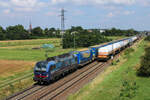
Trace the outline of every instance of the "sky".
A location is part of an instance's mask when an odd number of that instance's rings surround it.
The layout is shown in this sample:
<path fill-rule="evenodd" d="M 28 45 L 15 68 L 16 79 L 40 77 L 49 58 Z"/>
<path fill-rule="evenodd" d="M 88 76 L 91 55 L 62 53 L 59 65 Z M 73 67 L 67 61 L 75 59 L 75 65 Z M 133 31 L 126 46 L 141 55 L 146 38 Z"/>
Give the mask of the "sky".
<path fill-rule="evenodd" d="M 62 7 L 66 10 L 65 15 L 65 28 L 67 29 L 71 27 L 72 26 L 81 26 L 88 29 L 91 28 L 95 28 L 106 29 L 114 27 L 116 28 L 125 29 L 130 29 L 132 28 L 138 30 L 150 30 L 150 0 L 0 0 L 0 26 L 6 28 L 7 26 L 20 24 L 24 26 L 27 30 L 29 26 L 29 22 L 31 21 L 33 27 L 35 27 L 39 26 L 43 28 L 50 27 L 60 28 L 60 11 Z"/>

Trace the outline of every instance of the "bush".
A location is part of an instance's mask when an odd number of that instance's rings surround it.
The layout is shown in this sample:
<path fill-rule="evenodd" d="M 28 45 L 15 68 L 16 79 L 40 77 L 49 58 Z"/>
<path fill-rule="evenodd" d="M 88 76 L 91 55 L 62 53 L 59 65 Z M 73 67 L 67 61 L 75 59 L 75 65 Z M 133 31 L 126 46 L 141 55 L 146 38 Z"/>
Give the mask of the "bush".
<path fill-rule="evenodd" d="M 126 79 L 122 81 L 122 84 L 119 96 L 119 100 L 130 100 L 136 96 L 137 92 L 138 86 L 135 81 L 131 81 L 131 80 Z"/>
<path fill-rule="evenodd" d="M 138 69 L 137 74 L 140 76 L 144 76 L 149 77 L 150 75 L 150 47 L 149 47 L 145 49 L 145 54 L 146 55 L 142 56 L 140 68 Z"/>
<path fill-rule="evenodd" d="M 147 41 L 150 41 L 150 36 L 148 36 L 144 39 Z"/>
<path fill-rule="evenodd" d="M 131 72 L 132 68 L 131 67 L 127 67 L 129 68 L 124 72 L 122 73 L 124 73 L 122 78 L 122 82 L 120 87 L 120 91 L 119 95 L 114 99 L 117 100 L 130 100 L 134 98 L 137 94 L 139 86 L 138 85 L 135 80 L 135 78 L 130 76 L 129 73 L 130 70 Z"/>
<path fill-rule="evenodd" d="M 126 49 L 124 53 L 125 55 L 125 57 L 129 57 L 129 56 L 133 51 L 134 53 L 134 49 L 133 48 L 129 48 L 127 49 Z"/>
<path fill-rule="evenodd" d="M 118 59 L 113 61 L 112 60 L 112 65 L 117 65 L 118 61 L 119 62 L 121 61 Z"/>

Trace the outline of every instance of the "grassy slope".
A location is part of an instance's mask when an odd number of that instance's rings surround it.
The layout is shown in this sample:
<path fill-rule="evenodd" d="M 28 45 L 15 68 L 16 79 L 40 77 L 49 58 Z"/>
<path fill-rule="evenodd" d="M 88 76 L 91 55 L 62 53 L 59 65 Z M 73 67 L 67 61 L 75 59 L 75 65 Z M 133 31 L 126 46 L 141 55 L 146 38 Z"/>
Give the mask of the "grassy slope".
<path fill-rule="evenodd" d="M 136 81 L 137 85 L 139 86 L 138 91 L 136 95 L 132 100 L 150 100 L 149 94 L 150 92 L 150 79 L 148 78 L 137 77 L 136 74 L 136 68 L 140 62 L 140 58 L 144 51 L 144 48 L 146 43 L 142 41 L 137 47 L 136 46 L 135 52 L 131 53 L 133 54 L 127 59 L 120 58 L 122 59 L 116 66 L 112 66 L 107 69 L 106 70 L 103 74 L 99 76 L 91 83 L 90 83 L 80 90 L 80 91 L 73 95 L 69 97 L 69 100 L 106 100 L 115 100 L 115 98 L 119 96 L 120 91 L 123 79 L 126 78 L 132 81 Z M 129 71 L 129 73 L 127 74 L 124 72 Z M 104 81 L 103 79 L 104 77 Z M 111 72 L 113 73 L 110 73 Z"/>

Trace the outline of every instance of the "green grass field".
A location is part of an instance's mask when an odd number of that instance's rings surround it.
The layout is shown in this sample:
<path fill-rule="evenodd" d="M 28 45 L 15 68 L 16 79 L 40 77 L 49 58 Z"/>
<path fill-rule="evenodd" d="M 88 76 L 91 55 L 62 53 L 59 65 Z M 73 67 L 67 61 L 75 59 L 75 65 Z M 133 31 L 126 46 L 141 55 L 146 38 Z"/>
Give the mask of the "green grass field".
<path fill-rule="evenodd" d="M 124 36 L 107 36 L 108 39 L 116 40 L 124 38 L 128 38 Z"/>
<path fill-rule="evenodd" d="M 135 51 L 130 55 L 127 57 L 121 56 L 120 58 L 120 62 L 115 65 L 111 66 L 107 69 L 92 82 L 83 87 L 82 89 L 75 94 L 69 96 L 68 100 L 150 100 L 150 95 L 149 97 L 150 89 L 150 78 L 138 77 L 136 75 L 136 71 L 140 63 L 140 58 L 144 53 L 144 49 L 148 43 L 144 41 L 143 41 L 134 47 Z M 137 89 L 134 89 L 132 86 L 132 89 L 136 91 L 135 96 L 134 96 L 130 98 L 125 98 L 125 99 L 120 98 L 120 94 L 122 89 L 123 83 L 123 82 L 127 80 L 130 84 L 132 83 L 136 83 Z M 124 93 L 128 92 L 132 94 L 135 93 L 131 90 L 129 85 Z M 128 96 L 130 97 L 130 95 Z"/>
<path fill-rule="evenodd" d="M 11 60 L 18 60 L 31 61 L 35 61 L 44 60 L 46 59 L 45 56 L 45 50 L 43 49 L 37 50 L 27 49 L 29 50 L 23 49 L 24 50 L 20 49 L 0 49 L 0 59 Z M 49 52 L 48 55 L 49 53 L 49 57 L 54 56 L 61 54 L 66 53 L 72 50 L 73 49 L 67 49 L 55 48 L 53 52 Z"/>
<path fill-rule="evenodd" d="M 50 44 L 54 44 L 56 47 L 56 45 L 60 45 L 61 39 L 55 38 L 51 38 L 49 39 L 38 39 L 24 40 L 12 40 L 4 41 L 0 41 L 0 47 L 4 47 L 17 46 L 31 45 L 39 45 L 47 43 Z"/>
<path fill-rule="evenodd" d="M 49 55 L 49 57 L 58 55 L 72 51 L 74 49 L 62 49 L 60 44 L 61 42 L 61 40 L 59 39 L 39 39 L 35 40 L 23 40 L 7 41 L 1 41 L 0 44 L 0 59 L 11 60 L 18 60 L 31 61 L 35 61 L 44 60 L 45 58 L 45 49 L 33 49 L 31 48 L 36 48 L 40 47 L 44 44 L 53 44 L 55 46 L 54 50 L 48 53 Z"/>

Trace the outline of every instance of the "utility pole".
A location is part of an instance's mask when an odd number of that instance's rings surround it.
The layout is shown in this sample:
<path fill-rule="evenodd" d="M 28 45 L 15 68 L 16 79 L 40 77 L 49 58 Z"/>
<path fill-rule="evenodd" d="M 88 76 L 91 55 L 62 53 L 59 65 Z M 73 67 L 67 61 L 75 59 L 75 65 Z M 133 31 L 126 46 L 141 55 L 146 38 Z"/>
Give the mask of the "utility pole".
<path fill-rule="evenodd" d="M 64 15 L 65 11 L 63 7 L 61 10 L 61 32 L 64 33 L 65 29 L 65 19 Z"/>
<path fill-rule="evenodd" d="M 63 7 L 61 10 L 61 16 L 60 14 L 61 18 L 61 29 L 62 41 L 62 47 L 63 45 L 63 36 L 65 32 L 65 11 Z"/>

